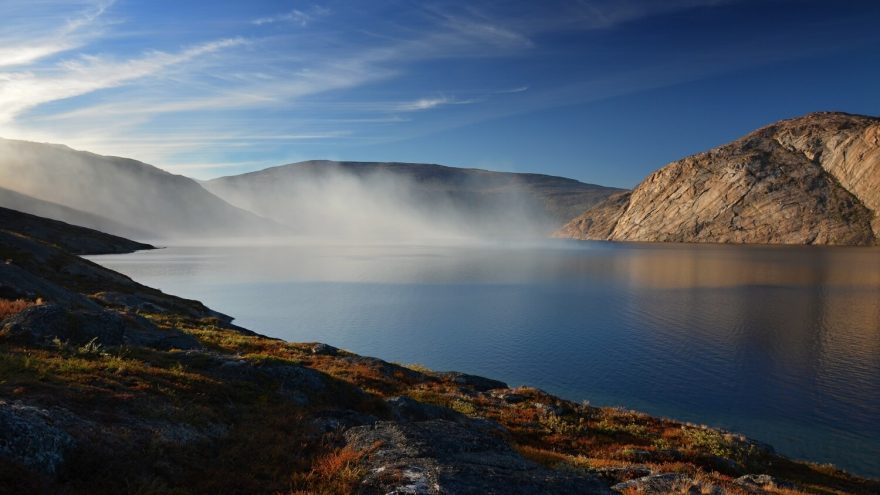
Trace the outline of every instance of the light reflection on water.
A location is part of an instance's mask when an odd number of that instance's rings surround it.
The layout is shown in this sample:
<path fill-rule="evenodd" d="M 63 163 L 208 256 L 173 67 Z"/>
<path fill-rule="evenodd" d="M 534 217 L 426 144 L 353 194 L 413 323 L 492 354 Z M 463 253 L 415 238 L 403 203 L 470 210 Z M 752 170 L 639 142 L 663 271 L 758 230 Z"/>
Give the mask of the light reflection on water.
<path fill-rule="evenodd" d="M 487 375 L 514 384 L 530 384 L 575 400 L 588 399 L 594 404 L 622 405 L 651 413 L 728 428 L 768 442 L 790 456 L 837 464 L 861 474 L 880 476 L 880 249 L 869 248 L 756 247 L 559 242 L 527 246 L 374 246 L 176 247 L 127 255 L 90 258 L 168 293 L 201 300 L 213 308 L 235 316 L 239 325 L 291 341 L 320 341 L 389 360 Z"/>

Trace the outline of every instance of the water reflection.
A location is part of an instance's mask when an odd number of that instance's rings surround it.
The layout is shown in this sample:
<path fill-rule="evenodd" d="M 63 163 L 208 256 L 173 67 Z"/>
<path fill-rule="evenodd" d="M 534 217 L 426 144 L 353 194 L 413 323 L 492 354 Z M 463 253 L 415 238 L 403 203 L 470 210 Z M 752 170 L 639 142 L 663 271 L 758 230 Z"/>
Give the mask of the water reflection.
<path fill-rule="evenodd" d="M 731 428 L 770 442 L 789 455 L 836 463 L 861 473 L 880 476 L 880 249 L 660 245 L 559 242 L 541 246 L 342 246 L 184 247 L 95 259 L 142 282 L 182 296 L 196 298 L 237 317 L 240 324 L 274 336 L 301 341 L 321 341 L 395 361 L 418 362 L 439 369 L 456 369 L 498 377 L 514 384 L 527 383 L 576 399 L 638 408 L 654 413 Z"/>
<path fill-rule="evenodd" d="M 613 261 L 616 278 L 628 280 L 635 287 L 672 289 L 732 287 L 741 286 L 771 286 L 822 287 L 826 286 L 873 287 L 880 285 L 880 260 L 875 249 L 830 249 L 809 247 L 731 246 L 714 245 L 675 247 L 664 245 L 643 245 L 614 251 Z"/>

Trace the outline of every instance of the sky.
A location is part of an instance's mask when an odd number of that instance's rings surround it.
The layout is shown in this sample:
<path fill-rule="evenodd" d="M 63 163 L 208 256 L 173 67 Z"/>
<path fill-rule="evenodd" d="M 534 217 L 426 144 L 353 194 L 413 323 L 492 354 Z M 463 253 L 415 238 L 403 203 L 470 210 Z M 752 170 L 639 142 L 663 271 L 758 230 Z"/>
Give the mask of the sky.
<path fill-rule="evenodd" d="M 722 144 L 770 122 L 814 111 L 831 110 L 880 115 L 880 1 L 740 0 L 353 1 L 173 0 L 0 0 L 0 137 L 58 143 L 98 153 L 135 158 L 179 174 L 205 179 L 310 159 L 419 162 L 564 176 L 610 186 L 633 187 L 648 173 L 673 160 Z"/>

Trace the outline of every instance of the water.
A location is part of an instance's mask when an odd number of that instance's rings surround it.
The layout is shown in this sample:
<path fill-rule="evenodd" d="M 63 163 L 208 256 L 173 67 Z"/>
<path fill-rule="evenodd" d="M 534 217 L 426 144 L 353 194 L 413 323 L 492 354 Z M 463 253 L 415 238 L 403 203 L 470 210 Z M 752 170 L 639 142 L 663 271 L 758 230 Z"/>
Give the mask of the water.
<path fill-rule="evenodd" d="M 621 244 L 562 241 L 532 246 L 376 246 L 176 247 L 127 255 L 90 258 L 165 292 L 200 300 L 215 309 L 234 316 L 238 324 L 265 334 L 293 341 L 321 341 L 356 352 L 402 363 L 419 363 L 439 370 L 453 369 L 538 387 L 573 400 L 588 400 L 595 405 L 620 405 L 654 414 L 726 428 L 767 442 L 791 457 L 832 463 L 862 475 L 880 477 L 880 250 L 873 248 L 819 248 Z"/>

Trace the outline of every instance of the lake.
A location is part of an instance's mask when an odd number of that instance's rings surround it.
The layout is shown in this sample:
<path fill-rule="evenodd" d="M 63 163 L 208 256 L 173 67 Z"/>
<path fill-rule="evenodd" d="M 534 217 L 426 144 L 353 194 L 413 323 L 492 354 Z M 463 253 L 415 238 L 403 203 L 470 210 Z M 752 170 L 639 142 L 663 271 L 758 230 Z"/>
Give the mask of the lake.
<path fill-rule="evenodd" d="M 733 430 L 774 445 L 778 451 L 796 458 L 833 463 L 858 474 L 880 477 L 880 248 L 844 248 L 635 244 L 565 241 L 532 244 L 408 245 L 335 246 L 299 245 L 206 247 L 185 245 L 127 255 L 91 256 L 92 260 L 166 292 L 202 301 L 212 308 L 234 316 L 238 324 L 264 334 L 293 341 L 318 341 L 387 360 L 484 375 L 516 385 L 535 386 L 572 400 L 624 407 Z"/>

